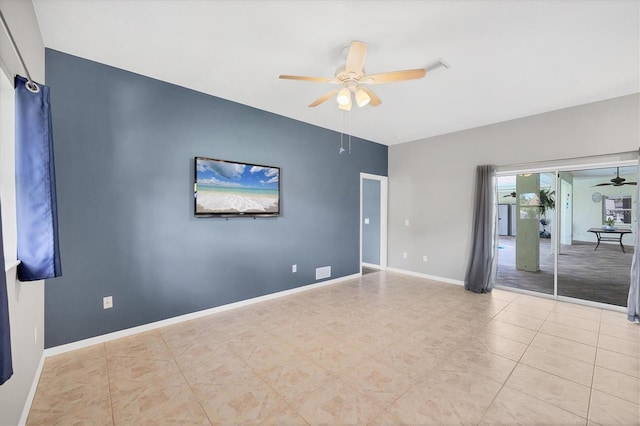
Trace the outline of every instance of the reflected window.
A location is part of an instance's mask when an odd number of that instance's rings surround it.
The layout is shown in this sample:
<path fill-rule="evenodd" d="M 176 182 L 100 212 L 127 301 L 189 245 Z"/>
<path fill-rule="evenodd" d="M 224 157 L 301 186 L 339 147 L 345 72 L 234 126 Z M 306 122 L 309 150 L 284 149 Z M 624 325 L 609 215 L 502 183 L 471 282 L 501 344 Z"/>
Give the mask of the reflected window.
<path fill-rule="evenodd" d="M 608 195 L 603 197 L 603 223 L 606 223 L 609 218 L 613 218 L 614 224 L 631 224 L 632 210 L 632 200 L 631 196 L 625 195 Z"/>

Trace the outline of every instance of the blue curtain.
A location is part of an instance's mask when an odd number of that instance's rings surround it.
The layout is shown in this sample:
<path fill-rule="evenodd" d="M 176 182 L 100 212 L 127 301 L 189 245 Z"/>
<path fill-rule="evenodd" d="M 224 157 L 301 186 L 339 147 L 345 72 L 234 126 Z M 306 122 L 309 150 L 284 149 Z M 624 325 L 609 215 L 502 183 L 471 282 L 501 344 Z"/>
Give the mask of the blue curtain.
<path fill-rule="evenodd" d="M 21 262 L 18 268 L 18 279 L 23 282 L 57 277 L 61 275 L 61 267 L 59 251 L 55 179 L 51 119 L 49 96 L 49 87 L 38 84 L 39 91 L 35 93 L 27 88 L 27 79 L 16 75 L 15 83 L 16 121 L 16 192 L 17 226 L 17 257 Z"/>
<path fill-rule="evenodd" d="M 635 246 L 633 255 L 630 279 L 630 289 L 629 289 L 627 306 L 628 310 L 627 312 L 628 320 L 632 322 L 636 321 L 640 322 L 640 209 L 637 204 L 636 211 Z M 640 184 L 636 188 L 636 204 L 640 199 Z M 640 156 L 639 154 L 638 177 L 638 182 L 640 182 Z"/>
<path fill-rule="evenodd" d="M 11 345 L 7 290 L 3 242 L 2 230 L 1 207 L 0 208 L 0 295 L 0 385 L 7 381 L 13 375 L 12 362 Z"/>

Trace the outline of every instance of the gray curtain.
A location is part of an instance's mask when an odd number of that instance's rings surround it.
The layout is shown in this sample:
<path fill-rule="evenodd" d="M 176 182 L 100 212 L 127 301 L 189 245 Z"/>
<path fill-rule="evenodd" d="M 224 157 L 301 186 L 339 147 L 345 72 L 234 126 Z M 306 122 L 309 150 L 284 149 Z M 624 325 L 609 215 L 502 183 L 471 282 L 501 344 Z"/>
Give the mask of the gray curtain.
<path fill-rule="evenodd" d="M 494 184 L 495 166 L 491 165 L 482 165 L 477 167 L 476 175 L 474 213 L 472 228 L 472 246 L 464 283 L 466 290 L 478 293 L 487 293 L 491 292 L 495 275 L 496 225 L 495 188 Z"/>
<path fill-rule="evenodd" d="M 640 200 L 640 184 L 636 188 L 636 219 L 635 240 L 635 244 L 630 277 L 630 285 L 627 304 L 628 308 L 628 320 L 632 322 L 639 321 L 640 323 L 640 209 L 637 201 Z M 639 160 L 638 173 L 638 182 L 640 182 L 640 162 Z"/>

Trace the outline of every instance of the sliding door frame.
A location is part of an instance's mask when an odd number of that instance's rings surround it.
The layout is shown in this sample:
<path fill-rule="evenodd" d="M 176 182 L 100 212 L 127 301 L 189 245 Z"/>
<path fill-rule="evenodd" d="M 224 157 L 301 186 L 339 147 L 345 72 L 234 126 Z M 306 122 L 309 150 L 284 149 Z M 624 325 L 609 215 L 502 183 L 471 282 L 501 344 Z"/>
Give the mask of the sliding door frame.
<path fill-rule="evenodd" d="M 496 177 L 509 176 L 531 173 L 553 173 L 557 201 L 560 181 L 559 176 L 560 172 L 576 171 L 580 170 L 613 167 L 636 166 L 640 167 L 637 156 L 637 151 L 626 153 L 570 160 L 550 161 L 546 164 L 542 163 L 499 166 L 496 169 Z M 558 241 L 558 228 L 552 234 L 552 244 L 554 248 L 553 294 L 531 291 L 505 286 L 495 283 L 495 288 L 563 301 L 594 307 L 622 312 L 626 312 L 626 307 L 619 306 L 558 295 L 558 258 L 559 252 Z M 556 205 L 553 215 L 553 222 L 559 226 L 560 209 Z M 497 191 L 497 178 L 495 184 Z M 498 201 L 496 198 L 496 210 Z M 637 228 L 635 232 L 640 232 Z"/>

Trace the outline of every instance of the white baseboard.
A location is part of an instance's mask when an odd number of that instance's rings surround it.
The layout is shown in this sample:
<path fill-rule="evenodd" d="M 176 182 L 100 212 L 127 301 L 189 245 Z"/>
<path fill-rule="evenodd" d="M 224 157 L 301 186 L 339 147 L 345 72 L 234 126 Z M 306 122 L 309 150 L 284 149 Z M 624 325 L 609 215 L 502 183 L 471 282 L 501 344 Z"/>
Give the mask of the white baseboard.
<path fill-rule="evenodd" d="M 363 261 L 361 265 L 364 267 L 370 268 L 372 269 L 383 270 L 382 266 L 377 264 L 372 264 L 364 262 Z"/>
<path fill-rule="evenodd" d="M 286 296 L 346 281 L 363 276 L 359 273 L 354 274 L 334 279 L 306 285 L 292 289 L 265 295 L 220 306 L 204 310 L 186 314 L 118 331 L 49 348 L 44 350 L 44 358 L 56 355 L 125 337 L 167 326 L 210 315 L 250 305 L 261 302 Z"/>
<path fill-rule="evenodd" d="M 457 285 L 464 286 L 464 281 L 448 278 L 430 275 L 416 272 L 397 268 L 388 267 L 386 271 L 394 272 L 416 277 L 442 282 Z"/>
<path fill-rule="evenodd" d="M 18 425 L 21 426 L 27 425 L 26 424 L 28 417 L 35 395 L 41 374 L 43 367 L 45 358 L 44 351 L 38 365 L 33 379 L 32 384 L 26 399 L 21 415 Z"/>

